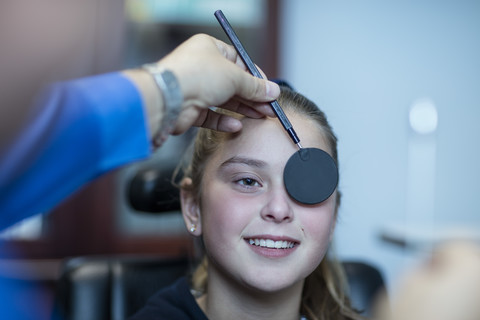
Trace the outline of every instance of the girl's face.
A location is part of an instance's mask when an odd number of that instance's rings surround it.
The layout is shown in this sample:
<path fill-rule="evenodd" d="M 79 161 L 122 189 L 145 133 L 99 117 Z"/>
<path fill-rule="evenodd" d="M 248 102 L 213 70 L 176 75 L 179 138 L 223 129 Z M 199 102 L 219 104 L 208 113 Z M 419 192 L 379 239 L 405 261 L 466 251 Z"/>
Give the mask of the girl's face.
<path fill-rule="evenodd" d="M 202 234 L 209 262 L 209 277 L 218 276 L 246 287 L 265 292 L 271 292 L 285 289 L 301 282 L 318 266 L 325 254 L 329 244 L 335 222 L 336 191 L 329 199 L 318 205 L 303 205 L 290 198 L 285 189 L 283 181 L 283 170 L 288 159 L 297 149 L 280 124 L 277 119 L 268 118 L 259 120 L 246 118 L 242 120 L 244 126 L 240 134 L 222 144 L 208 161 L 204 171 L 200 204 L 195 203 L 190 197 L 190 206 L 184 205 L 184 216 L 189 214 L 196 219 L 197 235 Z M 318 126 L 313 122 L 301 116 L 290 114 L 289 118 L 297 132 L 304 147 L 315 147 L 330 152 Z"/>

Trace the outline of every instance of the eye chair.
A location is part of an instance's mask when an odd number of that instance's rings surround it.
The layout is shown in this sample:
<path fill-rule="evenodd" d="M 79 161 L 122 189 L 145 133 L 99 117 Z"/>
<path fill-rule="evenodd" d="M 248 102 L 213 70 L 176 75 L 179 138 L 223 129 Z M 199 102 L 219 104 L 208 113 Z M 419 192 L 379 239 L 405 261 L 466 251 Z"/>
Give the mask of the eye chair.
<path fill-rule="evenodd" d="M 188 273 L 189 263 L 187 258 L 165 259 L 158 257 L 133 256 L 129 257 L 116 257 L 77 257 L 66 261 L 58 284 L 52 320 L 93 320 L 126 319 L 144 306 L 149 297 L 153 295 L 158 289 L 171 284 L 178 278 Z"/>
<path fill-rule="evenodd" d="M 123 320 L 134 314 L 139 309 L 144 306 L 149 297 L 153 295 L 159 289 L 172 283 L 178 278 L 188 273 L 191 267 L 188 258 L 164 259 L 157 257 L 131 256 L 129 257 L 79 257 L 66 261 L 58 286 L 54 312 L 52 320 Z M 384 286 L 383 279 L 377 268 L 363 262 L 342 262 L 346 272 L 350 290 L 350 297 L 353 307 L 367 317 L 371 314 L 374 300 L 377 294 Z"/>

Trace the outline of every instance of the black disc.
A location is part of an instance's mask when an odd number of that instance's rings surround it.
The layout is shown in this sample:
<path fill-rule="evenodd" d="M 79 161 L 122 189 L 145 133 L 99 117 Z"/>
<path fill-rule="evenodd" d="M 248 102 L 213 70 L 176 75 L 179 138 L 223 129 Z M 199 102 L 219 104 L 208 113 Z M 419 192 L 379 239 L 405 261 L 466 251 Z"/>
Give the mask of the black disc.
<path fill-rule="evenodd" d="M 290 157 L 284 169 L 284 184 L 289 195 L 300 203 L 309 204 L 315 204 L 320 203 L 329 198 L 337 187 L 338 181 L 338 169 L 332 157 L 326 152 L 320 149 L 314 148 L 302 148 Z"/>

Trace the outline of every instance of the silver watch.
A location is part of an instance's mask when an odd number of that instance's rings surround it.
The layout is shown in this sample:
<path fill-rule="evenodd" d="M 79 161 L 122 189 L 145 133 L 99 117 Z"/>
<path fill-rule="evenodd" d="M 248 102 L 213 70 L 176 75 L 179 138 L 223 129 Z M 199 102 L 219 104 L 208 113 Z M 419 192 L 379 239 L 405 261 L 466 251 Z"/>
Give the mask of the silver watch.
<path fill-rule="evenodd" d="M 183 102 L 183 95 L 178 81 L 175 75 L 171 71 L 158 66 L 156 63 L 144 64 L 141 68 L 150 73 L 154 79 L 160 91 L 163 98 L 164 108 L 164 116 L 158 132 L 154 135 L 153 142 L 155 146 L 160 146 L 167 138 L 173 129 L 179 114 L 181 110 L 181 106 Z"/>

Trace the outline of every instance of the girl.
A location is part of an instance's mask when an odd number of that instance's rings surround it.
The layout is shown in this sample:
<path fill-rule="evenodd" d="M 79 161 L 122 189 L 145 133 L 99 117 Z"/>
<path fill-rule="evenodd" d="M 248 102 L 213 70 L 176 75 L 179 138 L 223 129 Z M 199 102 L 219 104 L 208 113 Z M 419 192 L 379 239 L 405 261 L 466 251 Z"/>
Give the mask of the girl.
<path fill-rule="evenodd" d="M 182 212 L 187 228 L 192 235 L 201 238 L 206 256 L 189 281 L 185 278 L 154 296 L 146 307 L 139 312 L 134 319 L 207 319 L 215 320 L 234 319 L 311 319 L 362 319 L 349 306 L 344 293 L 344 281 L 339 265 L 325 258 L 333 234 L 340 197 L 337 190 L 325 201 L 316 205 L 304 205 L 290 198 L 285 189 L 283 181 L 283 170 L 288 159 L 297 149 L 276 118 L 249 119 L 244 116 L 241 120 L 243 125 L 241 132 L 232 134 L 200 129 L 195 142 L 193 156 L 181 183 Z M 336 138 L 323 113 L 311 101 L 283 86 L 279 102 L 296 130 L 304 147 L 319 148 L 328 152 L 337 163 Z"/>

